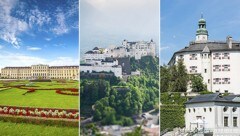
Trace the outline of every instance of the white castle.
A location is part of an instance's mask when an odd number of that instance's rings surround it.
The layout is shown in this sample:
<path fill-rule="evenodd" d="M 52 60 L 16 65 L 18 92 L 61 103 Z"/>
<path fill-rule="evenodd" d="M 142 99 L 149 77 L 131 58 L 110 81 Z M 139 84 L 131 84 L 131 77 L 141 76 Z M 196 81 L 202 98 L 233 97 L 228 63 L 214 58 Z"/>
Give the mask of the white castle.
<path fill-rule="evenodd" d="M 240 94 L 240 88 L 239 79 L 238 75 L 240 67 L 240 60 L 239 62 L 240 54 L 240 41 L 234 41 L 231 36 L 227 36 L 226 41 L 208 41 L 208 32 L 206 28 L 206 22 L 202 17 L 198 23 L 199 28 L 197 29 L 196 36 L 196 40 L 192 42 L 186 47 L 174 53 L 168 65 L 175 65 L 179 60 L 183 60 L 189 74 L 197 74 L 202 76 L 204 83 L 206 83 L 208 90 L 213 92 L 228 93 Z"/>
<path fill-rule="evenodd" d="M 83 60 L 85 64 L 81 64 L 80 70 L 84 72 L 88 72 L 90 73 L 94 71 L 97 72 L 105 71 L 106 72 L 113 72 L 115 76 L 120 77 L 122 77 L 123 71 L 122 66 L 123 68 L 125 64 L 123 61 L 120 65 L 119 63 L 119 59 L 129 57 L 127 58 L 134 57 L 136 60 L 141 59 L 142 56 L 155 56 L 155 49 L 156 43 L 152 40 L 150 40 L 150 42 L 145 41 L 129 42 L 127 40 L 123 40 L 122 45 L 117 47 L 111 48 L 100 48 L 96 47 L 92 50 L 86 52 L 83 57 Z M 134 72 L 131 74 L 139 74 L 139 72 Z"/>

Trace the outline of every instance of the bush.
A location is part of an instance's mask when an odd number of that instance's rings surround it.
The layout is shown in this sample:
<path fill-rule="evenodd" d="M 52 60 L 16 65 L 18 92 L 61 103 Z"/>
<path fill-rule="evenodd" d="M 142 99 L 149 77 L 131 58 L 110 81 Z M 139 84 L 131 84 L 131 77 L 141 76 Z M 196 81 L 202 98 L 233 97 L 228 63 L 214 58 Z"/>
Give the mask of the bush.
<path fill-rule="evenodd" d="M 34 80 L 30 80 L 30 82 L 51 82 L 51 80 L 49 79 L 38 79 Z"/>
<path fill-rule="evenodd" d="M 160 120 L 161 131 L 165 130 L 166 129 L 173 130 L 173 128 L 179 127 L 183 128 L 185 125 L 185 117 L 184 119 L 185 110 L 184 106 L 176 105 L 162 105 L 160 108 L 160 114 L 161 112 L 160 116 L 161 122 Z"/>

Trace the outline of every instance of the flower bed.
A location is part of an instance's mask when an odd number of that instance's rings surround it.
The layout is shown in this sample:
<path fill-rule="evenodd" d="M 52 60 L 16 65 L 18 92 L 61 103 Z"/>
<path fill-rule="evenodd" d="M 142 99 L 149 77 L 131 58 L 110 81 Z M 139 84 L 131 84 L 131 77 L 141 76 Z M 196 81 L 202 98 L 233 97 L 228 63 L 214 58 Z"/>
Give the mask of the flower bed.
<path fill-rule="evenodd" d="M 6 106 L 0 106 L 0 114 L 4 114 L 18 116 L 28 116 L 35 117 L 52 118 L 60 118 L 73 119 L 77 119 L 79 118 L 79 114 L 78 110 L 68 109 L 62 109 L 44 108 L 38 108 L 24 107 Z"/>
<path fill-rule="evenodd" d="M 26 95 L 24 94 L 35 92 L 36 89 L 32 88 L 29 88 L 27 92 L 26 92 L 21 95 Z"/>
<path fill-rule="evenodd" d="M 69 95 L 79 96 L 79 92 L 78 89 L 74 88 L 69 88 L 71 89 L 58 89 L 57 88 L 56 93 L 60 94 Z"/>

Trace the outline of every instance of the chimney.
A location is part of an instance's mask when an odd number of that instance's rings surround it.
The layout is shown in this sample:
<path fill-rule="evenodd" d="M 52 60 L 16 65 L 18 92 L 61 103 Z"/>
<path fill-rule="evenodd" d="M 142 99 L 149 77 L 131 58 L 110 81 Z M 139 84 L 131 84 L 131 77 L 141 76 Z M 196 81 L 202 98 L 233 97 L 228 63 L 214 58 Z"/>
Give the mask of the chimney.
<path fill-rule="evenodd" d="M 232 37 L 231 36 L 227 36 L 226 42 L 227 42 L 229 48 L 231 49 L 232 47 Z"/>

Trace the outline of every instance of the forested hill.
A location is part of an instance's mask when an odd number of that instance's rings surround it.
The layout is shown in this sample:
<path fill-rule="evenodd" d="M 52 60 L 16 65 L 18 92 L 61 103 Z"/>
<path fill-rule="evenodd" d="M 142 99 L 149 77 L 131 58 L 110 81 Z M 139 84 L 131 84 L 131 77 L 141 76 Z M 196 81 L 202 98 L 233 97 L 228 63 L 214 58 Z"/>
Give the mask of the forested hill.
<path fill-rule="evenodd" d="M 159 58 L 157 57 L 147 56 L 142 57 L 140 60 L 135 60 L 135 58 L 131 58 L 130 60 L 131 68 L 132 71 L 139 70 L 140 70 L 142 74 L 149 77 L 149 76 L 154 78 L 158 80 L 159 76 Z"/>
<path fill-rule="evenodd" d="M 112 83 L 106 79 L 97 78 L 99 79 L 81 79 L 81 95 L 80 99 L 81 109 L 81 117 L 88 117 L 93 116 L 94 121 L 99 122 L 103 125 L 115 124 L 124 125 L 132 125 L 133 123 L 132 117 L 135 115 L 138 115 L 145 111 L 154 109 L 158 109 L 159 101 L 159 67 L 158 58 L 154 58 L 149 56 L 145 56 L 140 60 L 130 59 L 131 65 L 132 70 L 139 70 L 142 74 L 139 76 L 130 76 L 126 82 L 120 79 L 115 79 Z"/>

